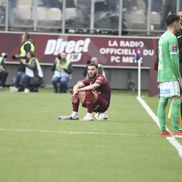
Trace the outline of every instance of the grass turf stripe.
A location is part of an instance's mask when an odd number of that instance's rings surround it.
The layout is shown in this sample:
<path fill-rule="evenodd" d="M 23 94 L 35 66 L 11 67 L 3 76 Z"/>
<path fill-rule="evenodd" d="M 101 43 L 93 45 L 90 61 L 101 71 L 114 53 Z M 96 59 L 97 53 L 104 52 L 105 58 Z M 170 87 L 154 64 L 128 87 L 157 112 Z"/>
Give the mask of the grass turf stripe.
<path fill-rule="evenodd" d="M 4 128 L 0 128 L 0 132 L 16 132 L 21 133 L 19 132 L 23 133 L 27 132 L 32 133 L 53 133 L 57 134 L 74 135 L 97 135 L 114 136 L 122 136 L 139 137 L 157 137 L 159 136 L 154 134 L 146 135 L 137 134 L 129 133 L 122 133 L 106 132 L 97 132 L 91 131 L 93 132 L 87 131 L 65 131 L 49 130 L 42 130 L 26 129 L 16 129 Z"/>

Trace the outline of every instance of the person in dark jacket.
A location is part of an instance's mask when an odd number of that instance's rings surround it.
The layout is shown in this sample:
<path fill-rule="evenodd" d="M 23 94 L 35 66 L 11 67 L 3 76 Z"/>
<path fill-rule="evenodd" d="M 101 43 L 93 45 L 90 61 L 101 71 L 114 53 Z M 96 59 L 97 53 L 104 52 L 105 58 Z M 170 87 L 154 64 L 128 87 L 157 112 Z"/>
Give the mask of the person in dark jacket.
<path fill-rule="evenodd" d="M 179 19 L 180 23 L 180 28 L 181 26 L 180 30 L 176 35 L 178 41 L 179 51 L 179 58 L 180 72 L 181 76 L 182 74 L 182 11 L 180 11 L 176 14 L 179 16 L 180 20 Z M 181 97 L 181 104 L 180 108 L 181 112 L 181 117 L 182 115 L 182 94 Z M 182 93 L 182 90 L 181 91 Z"/>
<path fill-rule="evenodd" d="M 0 90 L 2 90 L 5 85 L 6 80 L 8 75 L 8 73 L 5 68 L 4 63 L 7 58 L 7 54 L 5 53 L 1 53 L 0 58 Z"/>

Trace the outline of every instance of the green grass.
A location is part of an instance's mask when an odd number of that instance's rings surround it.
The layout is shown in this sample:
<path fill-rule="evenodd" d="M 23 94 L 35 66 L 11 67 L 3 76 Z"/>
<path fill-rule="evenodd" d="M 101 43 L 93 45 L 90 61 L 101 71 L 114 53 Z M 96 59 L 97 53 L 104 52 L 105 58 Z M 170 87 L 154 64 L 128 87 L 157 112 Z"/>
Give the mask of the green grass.
<path fill-rule="evenodd" d="M 157 97 L 148 97 L 144 92 L 143 97 L 143 98 L 147 103 L 156 115 L 157 115 L 157 110 L 159 98 Z M 171 130 L 169 131 L 174 131 L 172 130 L 171 121 L 168 119 L 167 119 L 166 123 L 167 127 Z M 171 101 L 170 99 L 168 102 L 168 104 L 166 110 L 166 114 L 168 115 L 170 105 Z M 180 128 L 182 128 L 182 123 L 180 123 Z M 182 145 L 182 140 L 180 140 L 178 141 L 181 142 Z"/>
<path fill-rule="evenodd" d="M 140 182 L 157 182 L 180 181 L 182 177 L 181 169 L 182 165 L 182 161 L 179 157 L 176 150 L 163 138 L 159 136 L 160 131 L 136 99 L 136 95 L 131 92 L 113 92 L 111 106 L 109 110 L 109 121 L 103 121 L 84 122 L 80 121 L 58 121 L 56 117 L 60 114 L 70 114 L 71 109 L 70 98 L 70 94 L 54 94 L 49 91 L 42 90 L 38 93 L 32 93 L 28 94 L 20 93 L 0 92 L 0 102 L 1 106 L 0 113 L 0 181 L 3 182 L 96 182 L 131 182 L 135 181 Z M 157 105 L 157 99 L 153 98 L 149 98 L 145 95 L 147 101 L 154 110 Z M 80 117 L 84 116 L 85 110 L 80 107 Z"/>

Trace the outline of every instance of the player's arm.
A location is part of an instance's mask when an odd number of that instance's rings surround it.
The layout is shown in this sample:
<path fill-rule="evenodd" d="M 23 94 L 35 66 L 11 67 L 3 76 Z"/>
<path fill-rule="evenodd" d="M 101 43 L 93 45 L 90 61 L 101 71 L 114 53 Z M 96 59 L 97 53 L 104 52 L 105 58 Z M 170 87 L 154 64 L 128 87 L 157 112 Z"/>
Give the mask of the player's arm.
<path fill-rule="evenodd" d="M 99 83 L 94 83 L 94 84 L 83 87 L 78 89 L 78 92 L 86 91 L 93 90 L 94 90 L 101 85 L 97 84 Z"/>
<path fill-rule="evenodd" d="M 179 79 L 181 77 L 179 67 L 179 58 L 178 53 L 179 55 L 178 51 L 180 51 L 176 48 L 178 47 L 177 45 L 177 41 L 174 41 L 170 43 L 169 48 L 171 65 L 173 69 L 173 71 L 176 77 L 176 79 Z"/>
<path fill-rule="evenodd" d="M 79 91 L 78 90 L 86 85 L 82 82 L 80 82 L 78 83 L 75 85 L 74 84 L 73 91 L 73 96 L 77 95 Z"/>

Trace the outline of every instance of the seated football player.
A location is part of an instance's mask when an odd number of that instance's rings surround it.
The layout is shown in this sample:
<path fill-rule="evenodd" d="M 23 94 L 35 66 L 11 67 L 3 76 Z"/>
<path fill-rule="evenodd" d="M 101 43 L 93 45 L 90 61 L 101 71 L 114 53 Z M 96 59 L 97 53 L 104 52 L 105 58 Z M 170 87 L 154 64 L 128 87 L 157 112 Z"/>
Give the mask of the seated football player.
<path fill-rule="evenodd" d="M 58 119 L 65 120 L 77 120 L 78 118 L 78 114 L 79 104 L 81 103 L 83 107 L 87 108 L 87 112 L 85 116 L 82 120 L 86 121 L 90 121 L 94 119 L 92 113 L 95 112 L 103 113 L 108 109 L 110 104 L 111 90 L 108 82 L 104 76 L 98 72 L 98 65 L 94 63 L 90 63 L 88 66 L 88 76 L 84 81 L 80 82 L 73 87 L 72 102 L 72 111 L 71 115 L 67 116 L 59 116 Z"/>

